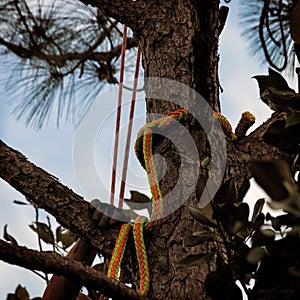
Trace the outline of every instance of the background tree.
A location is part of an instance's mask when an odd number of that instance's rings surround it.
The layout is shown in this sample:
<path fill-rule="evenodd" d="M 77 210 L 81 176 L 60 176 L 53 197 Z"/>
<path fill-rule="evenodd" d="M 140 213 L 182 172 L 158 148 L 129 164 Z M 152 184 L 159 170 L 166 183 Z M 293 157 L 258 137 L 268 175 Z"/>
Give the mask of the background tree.
<path fill-rule="evenodd" d="M 167 2 L 159 5 L 153 2 L 135 1 L 108 3 L 100 1 L 92 4 L 101 7 L 105 15 L 125 23 L 130 26 L 143 52 L 143 65 L 146 76 L 165 77 L 179 81 L 193 88 L 206 98 L 213 110 L 219 111 L 219 89 L 217 69 L 218 59 L 217 47 L 220 30 L 219 7 L 218 1 L 202 2 Z M 232 236 L 246 226 L 233 230 L 236 221 L 226 227 L 222 220 L 223 213 L 215 213 L 215 218 L 219 221 L 217 234 L 223 234 L 223 240 L 219 244 L 216 236 L 212 244 L 208 239 L 193 248 L 182 247 L 181 239 L 197 230 L 203 230 L 203 224 L 196 222 L 188 213 L 187 205 L 178 210 L 152 231 L 146 239 L 151 239 L 151 243 L 147 243 L 152 277 L 152 283 L 149 298 L 188 299 L 197 294 L 207 299 L 205 284 L 209 286 L 206 276 L 210 270 L 217 272 L 223 266 L 227 271 L 225 289 L 229 300 L 234 295 L 241 296 L 234 283 L 236 279 L 240 279 L 231 264 L 234 248 L 226 247 L 227 241 L 236 242 Z M 91 220 L 87 205 L 80 198 L 64 188 L 47 174 L 24 161 L 20 154 L 16 154 L 1 143 L 1 177 L 28 197 L 37 205 L 52 213 L 65 227 L 70 228 L 80 237 L 91 242 L 105 256 L 109 256 L 117 231 L 112 229 L 108 233 L 102 232 L 100 236 Z M 222 203 L 214 201 L 224 207 L 224 202 L 239 202 L 247 190 L 250 177 L 248 154 L 252 160 L 286 158 L 290 161 L 297 152 L 297 147 L 290 147 L 288 156 L 282 148 L 274 147 L 274 143 L 266 143 L 263 139 L 266 133 L 271 134 L 269 127 L 285 123 L 284 115 L 279 113 L 245 139 L 240 140 L 237 145 L 228 140 L 228 163 L 223 187 L 217 195 Z M 163 153 L 169 167 L 161 183 L 161 187 L 164 194 L 174 186 L 178 179 L 177 171 L 178 159 L 168 141 L 158 140 L 155 149 L 158 153 Z M 206 158 L 205 154 L 208 150 L 201 127 L 188 119 L 184 123 L 197 143 L 201 162 Z M 157 112 L 165 114 L 175 108 L 173 104 L 146 98 L 147 112 Z M 188 204 L 197 204 L 207 177 L 205 168 L 200 175 L 196 190 L 189 198 Z M 192 258 L 193 267 L 179 266 L 174 263 L 184 257 Z M 199 255 L 217 252 L 221 253 L 224 246 L 226 254 L 211 256 L 209 261 L 199 259 Z M 57 202 L 64 205 L 64 213 L 57 208 Z M 229 204 L 228 214 L 233 215 L 233 207 Z M 199 212 L 194 212 L 193 216 L 199 219 Z M 202 109 L 192 103 L 194 110 Z M 245 206 L 236 204 L 243 212 Z M 278 137 L 271 136 L 272 141 L 277 141 Z M 179 140 L 183 137 L 177 135 L 174 139 Z M 81 216 L 73 223 L 74 216 Z M 136 279 L 133 275 L 132 281 L 136 284 Z M 37 187 L 36 182 L 44 182 Z M 217 227 L 209 222 L 209 227 Z M 211 289 L 207 288 L 212 298 Z M 30 39 L 30 31 L 26 29 Z M 198 258 L 197 264 L 193 258 Z M 192 172 L 192 168 L 185 171 Z M 245 224 L 244 219 L 239 222 Z M 249 217 L 245 212 L 243 216 Z"/>

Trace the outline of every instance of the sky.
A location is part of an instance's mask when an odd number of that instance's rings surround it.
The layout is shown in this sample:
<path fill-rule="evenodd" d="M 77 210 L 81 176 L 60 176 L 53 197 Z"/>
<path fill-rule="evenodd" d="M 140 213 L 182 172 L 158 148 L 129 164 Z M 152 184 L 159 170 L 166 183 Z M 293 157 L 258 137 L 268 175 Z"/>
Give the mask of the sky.
<path fill-rule="evenodd" d="M 58 130 L 54 120 L 41 130 L 37 131 L 25 127 L 24 123 L 16 120 L 12 113 L 11 96 L 0 90 L 1 99 L 0 120 L 0 139 L 13 148 L 18 150 L 28 157 L 30 161 L 57 177 L 62 183 L 87 199 L 100 198 L 106 197 L 109 193 L 105 187 L 109 186 L 110 170 L 113 145 L 113 138 L 115 111 L 117 96 L 117 90 L 113 87 L 106 87 L 97 100 L 103 101 L 104 105 L 99 116 L 100 123 L 94 124 L 87 122 L 81 126 L 91 126 L 93 143 L 96 150 L 92 154 L 96 165 L 95 176 L 92 176 L 93 172 L 89 170 L 88 153 L 84 152 L 85 145 L 90 142 L 88 135 L 86 136 L 69 124 L 62 124 Z M 261 67 L 258 61 L 250 57 L 247 45 L 241 37 L 241 27 L 238 23 L 238 8 L 237 1 L 233 0 L 230 4 L 229 18 L 220 40 L 220 81 L 225 93 L 221 94 L 222 113 L 229 119 L 234 128 L 244 111 L 251 111 L 256 117 L 256 126 L 258 126 L 271 115 L 271 111 L 259 98 L 257 84 L 251 77 L 255 75 L 267 73 L 267 66 Z M 37 248 L 37 240 L 35 235 L 31 230 L 28 225 L 32 223 L 35 217 L 33 208 L 29 206 L 20 206 L 13 204 L 13 200 L 24 200 L 23 196 L 0 179 L 0 234 L 2 238 L 4 225 L 8 224 L 8 232 L 16 238 L 20 245 L 25 245 L 30 248 Z M 30 271 L 0 262 L 0 299 L 5 299 L 7 294 L 14 291 L 19 283 L 27 288 L 31 298 L 40 296 L 45 286 L 44 282 Z M 146 175 L 140 167 L 136 158 L 132 155 L 129 162 L 128 190 L 135 189 L 147 193 Z M 139 93 L 137 107 L 137 118 L 135 119 L 133 137 L 145 121 L 143 95 Z M 252 204 L 258 199 L 265 196 L 264 192 L 253 183 L 251 189 L 247 195 L 245 201 Z M 74 154 L 74 143 L 83 145 L 80 153 Z M 96 106 L 91 109 L 91 116 L 95 116 L 98 111 Z M 126 131 L 124 118 L 122 122 L 122 133 Z M 41 211 L 41 220 L 46 221 L 45 214 Z M 53 229 L 57 226 L 52 218 Z M 0 76 L 9 76 L 4 71 Z M 124 100 L 128 100 L 130 96 L 126 95 Z M 123 139 L 120 146 L 125 145 Z M 295 83 L 289 84 L 295 88 Z M 125 110 L 129 108 L 126 104 Z M 120 177 L 120 168 L 118 172 Z"/>

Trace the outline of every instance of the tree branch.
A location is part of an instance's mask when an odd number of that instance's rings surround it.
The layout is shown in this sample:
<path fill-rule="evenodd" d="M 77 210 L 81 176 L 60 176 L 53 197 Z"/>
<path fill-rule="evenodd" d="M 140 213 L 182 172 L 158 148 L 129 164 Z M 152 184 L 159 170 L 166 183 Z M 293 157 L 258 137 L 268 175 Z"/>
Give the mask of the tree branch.
<path fill-rule="evenodd" d="M 140 14 L 142 10 L 141 4 L 140 0 L 135 1 L 129 0 L 113 0 L 115 1 L 107 0 L 79 0 L 86 5 L 90 5 L 94 7 L 98 7 L 107 17 L 111 17 L 120 22 L 125 24 L 131 28 L 134 28 L 137 24 L 139 18 L 140 20 Z"/>
<path fill-rule="evenodd" d="M 37 58 L 51 62 L 55 65 L 59 65 L 63 64 L 67 61 L 78 60 L 83 61 L 87 60 L 100 61 L 110 61 L 114 58 L 120 56 L 121 50 L 121 44 L 114 47 L 109 51 L 105 52 L 100 52 L 88 50 L 84 52 L 77 52 L 65 53 L 60 55 L 56 55 L 46 54 L 37 49 L 28 49 L 20 45 L 16 45 L 3 39 L 0 36 L 0 44 L 6 47 L 16 55 L 22 58 L 30 58 L 37 57 Z M 137 41 L 133 38 L 127 38 L 126 50 L 131 49 L 137 46 Z"/>
<path fill-rule="evenodd" d="M 116 297 L 117 299 L 140 300 L 147 300 L 147 298 L 139 295 L 132 289 L 121 283 L 106 276 L 102 273 L 88 266 L 83 265 L 81 262 L 71 260 L 71 259 L 63 257 L 54 252 L 46 253 L 28 249 L 22 246 L 16 246 L 2 240 L 0 240 L 0 258 L 5 262 L 23 267 L 27 269 L 36 270 L 53 273 L 57 275 L 62 275 L 76 281 L 80 281 L 84 286 L 98 290 L 102 293 L 110 297 Z"/>
<path fill-rule="evenodd" d="M 285 153 L 284 153 L 279 149 L 270 145 L 263 141 L 263 137 L 266 133 L 272 124 L 278 121 L 284 120 L 285 113 L 273 113 L 269 119 L 243 139 L 238 143 L 237 148 L 242 151 L 247 153 L 251 155 L 251 160 L 256 160 L 265 159 L 272 160 L 285 159 L 289 160 L 291 157 Z"/>
<path fill-rule="evenodd" d="M 7 146 L 4 142 L 0 140 L 0 177 L 21 193 L 28 198 L 39 207 L 44 209 L 56 218 L 59 223 L 72 231 L 84 240 L 88 242 L 105 254 L 111 254 L 118 232 L 118 228 L 113 228 L 103 230 L 99 229 L 93 221 L 89 208 L 90 204 L 70 189 L 59 182 L 57 178 L 31 163 L 27 159 L 23 154 Z"/>

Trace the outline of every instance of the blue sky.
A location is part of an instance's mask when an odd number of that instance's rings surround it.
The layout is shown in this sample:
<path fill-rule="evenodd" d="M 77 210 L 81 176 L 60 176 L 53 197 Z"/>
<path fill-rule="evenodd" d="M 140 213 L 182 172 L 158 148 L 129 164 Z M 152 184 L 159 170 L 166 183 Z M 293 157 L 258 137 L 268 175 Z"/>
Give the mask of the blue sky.
<path fill-rule="evenodd" d="M 113 111 L 117 101 L 116 92 L 113 88 L 108 87 L 102 94 L 101 98 L 107 100 L 103 110 L 103 116 L 111 116 L 102 125 L 101 129 L 97 134 L 95 145 L 99 150 L 95 159 L 102 172 L 98 173 L 99 178 L 91 178 L 83 157 L 81 161 L 77 161 L 75 172 L 73 161 L 73 147 L 74 129 L 71 125 L 63 124 L 57 129 L 54 121 L 40 131 L 25 128 L 23 122 L 17 122 L 12 115 L 12 108 L 9 104 L 10 96 L 0 91 L 1 99 L 0 122 L 0 138 L 7 144 L 23 153 L 34 163 L 59 178 L 62 183 L 68 186 L 77 193 L 82 195 L 86 194 L 78 183 L 78 174 L 89 179 L 91 186 L 91 192 L 87 193 L 86 198 L 90 199 L 96 197 L 101 198 L 106 193 L 102 189 L 109 181 L 112 147 L 113 143 L 112 136 L 114 128 L 114 116 Z M 259 100 L 257 84 L 251 77 L 258 74 L 267 74 L 267 67 L 260 67 L 259 62 L 249 57 L 247 47 L 241 36 L 241 28 L 238 24 L 236 1 L 233 0 L 230 6 L 229 18 L 220 41 L 220 81 L 225 93 L 221 94 L 222 112 L 230 121 L 234 128 L 243 111 L 249 110 L 256 116 L 257 120 L 256 126 L 262 123 L 271 113 L 267 106 Z M 35 235 L 28 226 L 34 219 L 34 210 L 30 207 L 22 207 L 11 203 L 15 199 L 22 200 L 24 197 L 0 179 L 0 200 L 2 208 L 0 212 L 0 233 L 1 237 L 4 225 L 8 223 L 8 231 L 18 240 L 19 244 L 34 248 L 38 247 Z M 44 282 L 31 272 L 0 262 L 0 298 L 4 300 L 8 292 L 13 292 L 19 283 L 27 288 L 31 297 L 40 296 L 44 288 Z M 143 192 L 147 190 L 145 173 L 138 169 L 138 162 L 132 156 L 129 168 L 129 179 L 130 189 L 141 188 Z M 265 194 L 258 188 L 254 186 L 246 196 L 246 201 L 253 202 Z M 135 132 L 144 121 L 143 112 L 144 112 L 143 101 L 139 101 L 137 112 L 140 117 L 139 122 L 135 124 Z M 40 216 L 45 221 L 45 213 Z M 6 76 L 4 71 L 1 76 Z M 103 183 L 102 188 L 99 180 Z M 295 87 L 295 83 L 290 85 Z"/>

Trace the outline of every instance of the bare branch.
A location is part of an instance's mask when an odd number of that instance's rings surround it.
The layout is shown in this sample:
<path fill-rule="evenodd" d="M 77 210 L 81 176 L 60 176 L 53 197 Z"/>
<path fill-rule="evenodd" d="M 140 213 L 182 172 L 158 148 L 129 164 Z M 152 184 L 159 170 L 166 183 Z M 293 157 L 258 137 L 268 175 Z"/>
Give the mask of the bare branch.
<path fill-rule="evenodd" d="M 270 145 L 263 141 L 263 137 L 266 133 L 271 125 L 276 122 L 284 119 L 285 113 L 274 113 L 271 118 L 270 118 L 240 142 L 237 146 L 238 149 L 251 155 L 251 160 L 264 159 L 278 160 L 279 159 L 285 159 L 289 160 L 291 157 L 284 153 L 279 149 Z"/>
<path fill-rule="evenodd" d="M 44 209 L 55 217 L 60 224 L 72 231 L 82 239 L 87 241 L 103 253 L 110 254 L 118 234 L 118 228 L 112 228 L 108 230 L 100 230 L 92 220 L 91 212 L 89 210 L 90 204 L 70 189 L 60 183 L 57 178 L 31 163 L 27 159 L 23 154 L 7 146 L 4 142 L 0 140 L 0 177 L 9 183 L 13 187 L 31 200 L 35 204 L 39 207 Z"/>
<path fill-rule="evenodd" d="M 16 246 L 2 240 L 0 240 L 0 259 L 8 263 L 30 269 L 53 273 L 57 275 L 62 275 L 76 281 L 80 281 L 84 286 L 101 291 L 104 294 L 110 297 L 116 297 L 117 299 L 140 300 L 146 300 L 147 298 L 139 295 L 133 290 L 123 284 L 104 275 L 103 273 L 96 270 L 77 261 L 74 261 L 68 258 L 63 257 L 54 252 L 46 253 L 28 249 L 22 246 Z"/>

